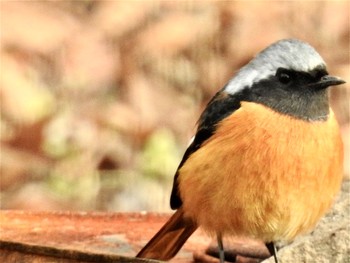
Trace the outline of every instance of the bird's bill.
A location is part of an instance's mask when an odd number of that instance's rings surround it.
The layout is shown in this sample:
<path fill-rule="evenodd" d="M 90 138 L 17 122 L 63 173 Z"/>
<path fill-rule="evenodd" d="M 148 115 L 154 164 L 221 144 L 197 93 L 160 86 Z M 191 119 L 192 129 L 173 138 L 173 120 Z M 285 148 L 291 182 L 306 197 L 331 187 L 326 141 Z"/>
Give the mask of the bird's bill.
<path fill-rule="evenodd" d="M 339 85 L 346 83 L 345 81 L 338 77 L 329 75 L 325 75 L 317 82 L 313 83 L 309 85 L 310 87 L 318 89 L 322 89 L 326 88 L 330 86 L 334 86 Z"/>

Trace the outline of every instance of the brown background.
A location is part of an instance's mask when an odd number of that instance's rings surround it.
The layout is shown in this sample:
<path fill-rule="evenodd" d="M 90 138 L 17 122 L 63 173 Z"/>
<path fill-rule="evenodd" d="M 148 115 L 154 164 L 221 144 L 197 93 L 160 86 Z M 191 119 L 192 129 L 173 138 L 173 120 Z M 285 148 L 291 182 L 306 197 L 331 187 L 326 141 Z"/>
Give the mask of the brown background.
<path fill-rule="evenodd" d="M 318 50 L 328 64 L 329 72 L 350 82 L 349 51 L 349 1 L 290 1 L 284 2 L 240 1 L 72 1 L 32 2 L 2 1 L 0 5 L 1 55 L 1 91 L 1 159 L 1 209 L 60 210 L 105 210 L 122 211 L 149 210 L 168 211 L 168 200 L 174 173 L 189 140 L 195 130 L 195 123 L 210 97 L 228 81 L 231 76 L 255 54 L 270 43 L 282 38 L 296 37 L 309 42 Z M 349 83 L 332 89 L 331 100 L 342 129 L 347 152 L 345 170 L 346 178 L 349 179 Z"/>

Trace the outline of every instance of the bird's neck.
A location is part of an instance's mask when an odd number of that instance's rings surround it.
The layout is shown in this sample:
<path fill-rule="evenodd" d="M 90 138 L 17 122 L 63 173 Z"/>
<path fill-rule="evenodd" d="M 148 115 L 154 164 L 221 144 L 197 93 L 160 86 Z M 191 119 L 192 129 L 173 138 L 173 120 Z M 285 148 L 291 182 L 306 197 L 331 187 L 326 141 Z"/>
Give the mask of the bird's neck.
<path fill-rule="evenodd" d="M 278 112 L 295 118 L 300 119 L 307 121 L 325 121 L 328 119 L 330 111 L 329 107 L 329 101 L 327 89 L 322 90 L 314 91 L 305 90 L 307 91 L 290 91 L 272 90 L 263 94 L 250 93 L 245 100 L 259 103 L 264 105 Z"/>

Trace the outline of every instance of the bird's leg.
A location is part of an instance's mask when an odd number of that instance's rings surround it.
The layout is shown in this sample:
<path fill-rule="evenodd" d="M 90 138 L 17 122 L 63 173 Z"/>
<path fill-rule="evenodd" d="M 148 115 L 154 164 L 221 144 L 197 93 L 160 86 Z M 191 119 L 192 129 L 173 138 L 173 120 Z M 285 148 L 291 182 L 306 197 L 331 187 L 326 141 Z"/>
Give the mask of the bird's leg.
<path fill-rule="evenodd" d="M 273 242 L 270 242 L 265 244 L 268 250 L 273 257 L 274 257 L 275 263 L 278 263 L 277 252 L 276 253 L 276 248 Z"/>
<path fill-rule="evenodd" d="M 221 233 L 217 233 L 217 240 L 218 244 L 219 254 L 220 263 L 224 263 L 225 261 L 224 250 L 222 237 Z"/>

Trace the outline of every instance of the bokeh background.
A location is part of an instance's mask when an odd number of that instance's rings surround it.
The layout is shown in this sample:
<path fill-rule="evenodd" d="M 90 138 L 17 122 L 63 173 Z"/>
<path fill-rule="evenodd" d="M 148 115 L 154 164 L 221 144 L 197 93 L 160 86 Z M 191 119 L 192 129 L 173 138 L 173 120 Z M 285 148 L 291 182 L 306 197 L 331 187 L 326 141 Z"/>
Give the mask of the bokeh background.
<path fill-rule="evenodd" d="M 56 210 L 167 211 L 173 176 L 189 140 L 195 131 L 197 119 L 211 96 L 225 84 L 234 73 L 260 50 L 278 39 L 296 37 L 311 43 L 327 61 L 330 73 L 346 79 L 349 83 L 332 89 L 331 101 L 341 126 L 346 149 L 345 174 L 349 180 L 349 103 L 350 83 L 349 45 L 350 5 L 348 1 L 156 1 L 0 1 L 1 69 L 0 88 L 1 110 L 1 196 L 1 209 Z"/>

